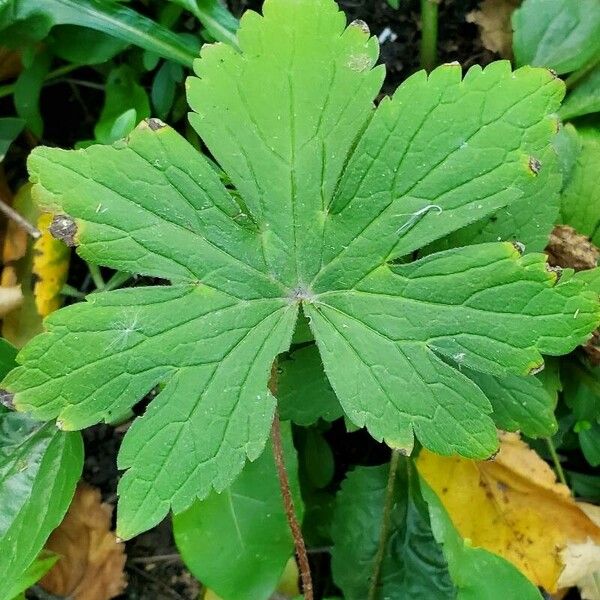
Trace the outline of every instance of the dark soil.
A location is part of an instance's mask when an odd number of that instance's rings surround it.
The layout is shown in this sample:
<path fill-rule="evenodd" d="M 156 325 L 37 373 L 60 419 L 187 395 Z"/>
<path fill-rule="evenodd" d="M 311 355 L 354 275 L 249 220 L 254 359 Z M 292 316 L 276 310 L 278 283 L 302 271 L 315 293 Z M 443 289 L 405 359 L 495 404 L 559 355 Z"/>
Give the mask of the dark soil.
<path fill-rule="evenodd" d="M 200 588 L 178 558 L 172 535 L 170 520 L 166 520 L 158 527 L 126 543 L 129 586 L 120 598 L 130 600 L 190 600 L 198 598 Z M 368 24 L 372 33 L 381 39 L 381 62 L 386 65 L 388 74 L 383 88 L 386 93 L 393 91 L 400 82 L 418 69 L 420 35 L 418 1 L 406 0 L 399 10 L 392 9 L 385 0 L 337 0 L 350 20 L 361 19 Z M 93 89 L 76 89 L 62 84 L 45 89 L 42 101 L 47 125 L 43 142 L 70 148 L 77 140 L 89 138 L 102 97 L 101 92 Z M 482 48 L 476 26 L 465 22 L 465 15 L 476 7 L 478 0 L 444 0 L 440 7 L 439 42 L 439 62 L 459 61 L 465 68 L 475 63 L 486 64 L 495 57 Z M 104 501 L 116 505 L 116 491 L 119 474 L 116 468 L 116 457 L 126 426 L 115 427 L 100 425 L 84 431 L 86 457 L 83 479 L 101 489 Z M 345 435 L 343 427 L 334 426 L 327 436 L 338 458 L 353 450 L 347 445 L 360 447 L 363 458 L 368 440 Z M 229 0 L 228 5 L 238 16 L 247 8 L 260 9 L 262 0 Z M 68 281 L 82 290 L 86 271 L 75 263 Z M 14 186 L 25 174 L 20 172 L 23 157 L 17 156 L 13 163 L 12 182 Z M 316 557 L 313 566 L 319 573 L 327 564 L 327 557 Z M 378 457 L 380 451 L 375 447 L 370 454 Z M 99 77 L 90 69 L 90 79 Z"/>

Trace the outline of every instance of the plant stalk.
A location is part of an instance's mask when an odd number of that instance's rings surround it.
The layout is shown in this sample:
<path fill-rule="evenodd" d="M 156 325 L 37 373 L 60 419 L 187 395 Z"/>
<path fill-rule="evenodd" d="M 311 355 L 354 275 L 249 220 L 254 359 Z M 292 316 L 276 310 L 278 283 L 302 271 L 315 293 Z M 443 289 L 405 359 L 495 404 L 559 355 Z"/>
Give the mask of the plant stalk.
<path fill-rule="evenodd" d="M 422 31 L 420 51 L 420 64 L 423 69 L 430 71 L 434 68 L 437 62 L 438 21 L 439 0 L 421 0 L 421 13 Z"/>
<path fill-rule="evenodd" d="M 388 479 L 386 487 L 384 507 L 382 522 L 380 532 L 378 549 L 375 557 L 373 571 L 368 593 L 368 600 L 376 600 L 382 565 L 390 532 L 391 518 L 391 514 L 394 502 L 394 491 L 400 456 L 400 451 L 393 449 L 391 455 Z"/>
<path fill-rule="evenodd" d="M 285 512 L 294 542 L 302 584 L 302 589 L 305 600 L 314 600 L 312 580 L 305 543 L 295 509 L 284 459 L 279 415 L 276 410 L 273 422 L 271 433 L 273 450 Z"/>
<path fill-rule="evenodd" d="M 93 282 L 97 290 L 104 291 L 106 284 L 101 273 L 99 266 L 89 262 L 87 262 L 88 269 Z"/>
<path fill-rule="evenodd" d="M 555 448 L 551 437 L 545 438 L 554 467 L 559 480 L 563 485 L 568 486 L 564 472 L 557 453 Z"/>

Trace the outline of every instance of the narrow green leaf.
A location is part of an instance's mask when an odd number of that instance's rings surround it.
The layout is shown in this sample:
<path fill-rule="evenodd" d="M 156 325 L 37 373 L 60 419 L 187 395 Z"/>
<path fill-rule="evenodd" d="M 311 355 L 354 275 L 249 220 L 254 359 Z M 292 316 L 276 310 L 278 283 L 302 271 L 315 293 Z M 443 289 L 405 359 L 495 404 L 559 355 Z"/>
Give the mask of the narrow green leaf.
<path fill-rule="evenodd" d="M 594 128 L 578 130 L 581 143 L 581 148 L 569 180 L 563 191 L 561 203 L 561 213 L 563 222 L 575 228 L 578 232 L 589 236 L 596 245 L 600 245 L 600 189 L 598 182 L 600 175 L 600 131 Z"/>
<path fill-rule="evenodd" d="M 521 600 L 542 600 L 542 596 L 536 587 L 508 561 L 482 548 L 473 547 L 459 536 L 441 502 L 424 480 L 420 477 L 420 485 L 423 497 L 428 505 L 432 531 L 435 538 L 442 546 L 452 580 L 458 589 L 457 600 L 506 600 L 508 590 L 511 597 Z"/>
<path fill-rule="evenodd" d="M 10 581 L 8 591 L 3 598 L 13 599 L 21 594 L 40 580 L 56 563 L 59 559 L 59 556 L 48 553 L 45 557 L 43 552 L 26 570 L 25 572 Z M 24 594 L 21 598 L 25 599 Z"/>
<path fill-rule="evenodd" d="M 581 67 L 594 57 L 600 55 L 600 4 L 595 0 L 524 0 L 520 8 L 515 11 L 512 18 L 513 32 L 513 48 L 517 64 L 522 65 L 528 64 L 551 68 L 560 74 L 576 70 Z"/>
<path fill-rule="evenodd" d="M 562 126 L 553 141 L 553 146 L 557 154 L 561 172 L 563 177 L 562 180 L 563 188 L 567 186 L 580 153 L 582 144 L 577 131 L 571 123 L 567 123 L 566 125 Z"/>
<path fill-rule="evenodd" d="M 412 600 L 455 599 L 456 592 L 449 576 L 447 563 L 431 530 L 427 506 L 421 496 L 417 473 L 411 459 L 401 458 L 394 493 L 394 500 L 390 518 L 390 533 L 382 562 L 377 598 L 408 598 Z M 332 555 L 332 569 L 335 582 L 343 590 L 346 600 L 363 600 L 367 598 L 380 538 L 389 468 L 388 464 L 375 467 L 357 467 L 347 476 L 338 494 L 332 527 L 333 544 Z"/>
<path fill-rule="evenodd" d="M 338 400 L 325 374 L 321 360 L 316 345 L 312 345 L 299 348 L 279 358 L 278 365 L 278 399 L 280 415 L 283 420 L 291 419 L 296 424 L 305 426 L 314 424 L 320 419 L 327 421 L 332 421 L 342 416 L 343 412 Z"/>
<path fill-rule="evenodd" d="M 23 43 L 23 36 L 37 40 L 43 39 L 54 25 L 75 25 L 96 30 L 185 65 L 189 67 L 196 56 L 195 48 L 191 47 L 184 39 L 146 17 L 119 3 L 105 0 L 45 0 L 41 3 L 37 0 L 5 0 L 4 5 L 0 7 L 0 31 L 8 30 L 4 35 L 11 35 L 11 28 L 17 32 L 16 39 Z"/>
<path fill-rule="evenodd" d="M 59 432 L 53 424 L 36 422 L 25 415 L 11 412 L 0 415 L 0 503 L 3 508 L 0 514 L 0 572 L 9 577 L 0 593 L 1 600 L 12 600 L 13 592 L 11 585 L 17 585 L 41 550 L 52 530 L 58 526 L 70 503 L 83 466 L 83 448 L 80 434 Z"/>
<path fill-rule="evenodd" d="M 4 118 L 0 118 L 0 162 L 3 161 L 12 143 L 21 132 L 25 124 L 25 120 L 21 118 L 9 117 Z"/>
<path fill-rule="evenodd" d="M 239 24 L 237 20 L 220 0 L 170 0 L 193 13 L 201 22 L 206 28 L 209 33 L 218 41 L 227 42 L 237 49 L 238 45 L 236 34 Z"/>
<path fill-rule="evenodd" d="M 293 543 L 283 506 L 271 443 L 269 443 L 263 454 L 255 461 L 246 465 L 240 475 L 230 487 L 219 494 L 214 492 L 202 501 L 197 501 L 186 511 L 175 516 L 173 521 L 175 540 L 185 562 L 195 576 L 225 600 L 255 600 L 269 597 L 274 592 L 286 564 L 293 551 Z M 282 432 L 286 468 L 299 518 L 302 514 L 302 504 L 297 474 L 297 460 L 291 437 L 291 427 L 283 425 Z"/>
<path fill-rule="evenodd" d="M 48 72 L 51 60 L 49 53 L 43 52 L 37 53 L 31 63 L 20 74 L 15 84 L 14 101 L 15 106 L 18 116 L 26 122 L 26 126 L 38 137 L 42 135 L 44 126 L 42 117 L 40 111 L 39 99 L 45 76 Z"/>
<path fill-rule="evenodd" d="M 17 351 L 15 347 L 3 338 L 0 338 L 0 377 L 3 378 L 16 366 L 15 358 L 16 360 Z"/>

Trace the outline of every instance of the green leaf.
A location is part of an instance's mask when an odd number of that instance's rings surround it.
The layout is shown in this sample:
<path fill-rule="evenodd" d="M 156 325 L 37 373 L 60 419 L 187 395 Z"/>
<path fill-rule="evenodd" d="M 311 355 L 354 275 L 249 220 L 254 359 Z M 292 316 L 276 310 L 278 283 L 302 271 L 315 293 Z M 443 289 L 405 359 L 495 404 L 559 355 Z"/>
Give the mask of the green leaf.
<path fill-rule="evenodd" d="M 411 264 L 379 267 L 352 290 L 326 292 L 306 307 L 329 378 L 347 415 L 358 425 L 366 425 L 373 436 L 399 448 L 413 448 L 413 430 L 423 445 L 441 454 L 458 453 L 472 457 L 489 455 L 496 443 L 495 426 L 485 414 L 491 412 L 488 399 L 470 379 L 440 359 L 439 355 L 446 356 L 457 364 L 501 377 L 510 374 L 527 374 L 543 366 L 542 353 L 559 354 L 585 336 L 597 317 L 595 295 L 590 291 L 584 315 L 570 311 L 582 301 L 581 283 L 564 274 L 557 284 L 557 274 L 548 269 L 543 255 L 532 254 L 523 256 L 510 243 L 472 246 L 432 255 Z M 556 333 L 569 330 L 570 340 Z"/>
<path fill-rule="evenodd" d="M 0 377 L 3 378 L 16 366 L 16 360 L 17 351 L 15 347 L 3 338 L 0 338 Z"/>
<path fill-rule="evenodd" d="M 589 75 L 584 79 L 569 93 L 559 112 L 561 118 L 566 120 L 596 112 L 600 112 L 600 65 L 593 69 Z"/>
<path fill-rule="evenodd" d="M 27 127 L 38 137 L 42 136 L 44 124 L 40 111 L 39 99 L 44 80 L 50 66 L 51 58 L 49 54 L 45 52 L 41 52 L 36 54 L 32 61 L 20 74 L 15 84 L 14 99 L 15 108 L 19 117 L 25 121 Z"/>
<path fill-rule="evenodd" d="M 333 0 L 268 0 L 263 16 L 250 12 L 243 17 L 238 36 L 241 52 L 224 43 L 205 47 L 187 84 L 193 124 L 225 177 L 176 132 L 153 118 L 110 147 L 94 146 L 76 152 L 38 147 L 28 161 L 36 198 L 42 207 L 59 215 L 83 259 L 119 270 L 166 279 L 169 284 L 88 295 L 88 300 L 52 314 L 46 323 L 47 331 L 29 344 L 18 357 L 22 365 L 4 380 L 18 407 L 45 419 L 58 418 L 63 428 L 76 429 L 115 417 L 156 388 L 159 393 L 126 433 L 118 463 L 125 472 L 119 486 L 118 532 L 125 539 L 155 524 L 169 512 L 183 512 L 194 500 L 225 489 L 241 471 L 247 458 L 256 459 L 264 449 L 276 402 L 266 388 L 274 357 L 288 350 L 300 305 L 308 317 L 330 382 L 350 420 L 393 446 L 411 447 L 414 431 L 425 446 L 440 452 L 487 458 L 498 445 L 489 400 L 471 380 L 440 357 L 454 357 L 460 364 L 501 378 L 541 367 L 543 354 L 566 354 L 587 337 L 600 320 L 598 298 L 579 279 L 547 271 L 543 254 L 521 256 L 511 244 L 483 244 L 437 254 L 398 266 L 393 261 L 508 206 L 544 186 L 541 164 L 556 130 L 555 114 L 564 86 L 546 70 L 525 68 L 512 72 L 507 61 L 471 69 L 463 79 L 457 66 L 443 66 L 428 75 L 417 73 L 374 110 L 384 71 L 376 65 L 378 46 L 359 21 L 348 27 Z"/>
<path fill-rule="evenodd" d="M 0 517 L 0 572 L 9 576 L 8 586 L 17 585 L 41 550 L 51 532 L 61 521 L 70 503 L 83 466 L 83 448 L 80 434 L 59 432 L 51 423 L 39 423 L 22 414 L 10 412 L 0 415 L 0 503 L 3 507 Z M 19 590 L 6 588 L 7 580 L 0 595 L 1 600 L 10 600 Z"/>
<path fill-rule="evenodd" d="M 238 45 L 236 34 L 239 24 L 237 20 L 220 0 L 170 0 L 194 14 L 206 28 L 209 33 L 218 41 L 227 42 L 237 49 Z"/>
<path fill-rule="evenodd" d="M 532 181 L 529 190 L 525 186 L 523 196 L 508 206 L 483 219 L 461 229 L 431 245 L 427 251 L 437 251 L 460 246 L 497 241 L 506 241 L 517 242 L 529 252 L 540 252 L 547 246 L 549 236 L 557 219 L 560 208 L 560 200 L 561 176 L 558 168 L 556 152 L 553 148 L 548 148 L 538 159 L 543 166 L 537 178 Z"/>
<path fill-rule="evenodd" d="M 467 375 L 484 393 L 490 401 L 493 411 L 492 417 L 497 427 L 504 430 L 513 431 L 519 430 L 524 434 L 530 437 L 545 437 L 552 436 L 559 428 L 554 415 L 554 409 L 556 405 L 556 397 L 549 393 L 540 380 L 533 376 L 523 377 L 513 375 L 500 378 L 487 374 L 468 371 Z"/>
<path fill-rule="evenodd" d="M 511 597 L 521 600 L 541 600 L 542 596 L 536 587 L 515 567 L 505 559 L 482 548 L 471 547 L 468 540 L 463 540 L 455 529 L 447 513 L 439 499 L 423 479 L 419 477 L 422 495 L 428 506 L 432 530 L 436 540 L 442 545 L 452 580 L 458 588 L 457 600 L 506 600 L 508 590 Z"/>
<path fill-rule="evenodd" d="M 311 344 L 297 349 L 281 357 L 278 362 L 278 399 L 280 415 L 283 420 L 291 419 L 296 424 L 305 426 L 314 424 L 320 419 L 327 421 L 332 421 L 342 416 L 343 412 L 338 400 L 324 372 L 319 353 L 315 345 Z"/>
<path fill-rule="evenodd" d="M 185 65 L 190 66 L 196 55 L 195 49 L 181 37 L 131 9 L 116 2 L 108 2 L 104 0 L 45 0 L 41 3 L 37 0 L 5 0 L 0 7 L 0 28 L 6 40 L 21 45 L 27 40 L 39 40 L 45 37 L 54 25 L 75 25 L 96 30 Z"/>
<path fill-rule="evenodd" d="M 127 65 L 121 65 L 110 72 L 107 79 L 105 102 L 100 116 L 94 130 L 95 136 L 99 142 L 108 144 L 126 136 L 131 132 L 137 123 L 150 116 L 150 109 L 149 100 L 145 90 L 137 81 L 136 76 L 132 68 Z"/>
<path fill-rule="evenodd" d="M 0 118 L 0 162 L 3 161 L 12 143 L 21 132 L 25 124 L 25 120 L 20 118 L 10 117 Z"/>
<path fill-rule="evenodd" d="M 401 458 L 394 490 L 393 503 L 390 515 L 390 530 L 382 561 L 377 598 L 408 598 L 412 600 L 453 599 L 456 593 L 449 576 L 447 563 L 432 533 L 427 508 L 419 489 L 418 476 L 411 459 Z M 379 544 L 390 465 L 382 465 L 377 467 L 357 467 L 347 476 L 338 495 L 332 528 L 332 534 L 334 543 L 332 551 L 332 569 L 335 582 L 343 590 L 346 600 L 363 600 L 367 598 Z"/>
<path fill-rule="evenodd" d="M 563 187 L 565 187 L 569 181 L 581 150 L 581 141 L 575 128 L 572 124 L 568 123 L 562 126 L 553 141 L 553 146 L 557 154 L 561 172 L 563 177 Z"/>
<path fill-rule="evenodd" d="M 527 64 L 554 69 L 559 74 L 577 70 L 590 60 L 600 55 L 600 4 L 595 0 L 524 0 L 520 8 L 515 11 L 512 16 L 513 34 L 513 48 L 517 64 L 522 65 Z"/>
<path fill-rule="evenodd" d="M 219 494 L 213 492 L 202 501 L 197 501 L 186 511 L 173 518 L 175 540 L 185 562 L 195 576 L 225 600 L 255 600 L 259 598 L 268 598 L 274 592 L 286 564 L 293 551 L 293 542 L 285 514 L 271 444 L 270 442 L 265 451 L 255 462 L 247 464 L 235 482 L 226 490 Z M 291 429 L 288 424 L 282 428 L 285 461 L 295 505 L 301 518 L 302 508 L 297 473 L 297 461 L 291 437 Z"/>
<path fill-rule="evenodd" d="M 581 150 L 578 155 L 568 183 L 563 190 L 561 204 L 561 214 L 563 222 L 575 228 L 578 232 L 589 236 L 594 244 L 600 245 L 600 190 L 598 183 L 600 176 L 600 131 L 594 128 L 578 130 L 581 143 Z"/>
<path fill-rule="evenodd" d="M 74 25 L 58 25 L 53 28 L 49 35 L 48 43 L 54 54 L 62 59 L 75 64 L 88 65 L 100 64 L 108 61 L 127 48 L 129 43 L 106 33 L 88 28 Z"/>
<path fill-rule="evenodd" d="M 43 554 L 39 557 L 26 569 L 26 571 L 11 581 L 10 582 L 8 591 L 3 598 L 13 599 L 24 592 L 30 587 L 36 583 L 55 565 L 59 558 L 58 555 L 49 554 L 45 556 Z M 26 599 L 23 594 L 23 599 Z"/>

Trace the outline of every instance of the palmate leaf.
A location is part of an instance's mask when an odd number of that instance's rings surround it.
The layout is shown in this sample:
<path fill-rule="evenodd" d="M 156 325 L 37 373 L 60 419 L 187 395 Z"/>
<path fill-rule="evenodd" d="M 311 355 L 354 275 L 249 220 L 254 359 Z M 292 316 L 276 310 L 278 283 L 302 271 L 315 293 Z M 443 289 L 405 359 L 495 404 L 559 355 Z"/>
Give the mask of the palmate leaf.
<path fill-rule="evenodd" d="M 480 388 L 459 370 L 461 365 L 499 377 L 526 374 L 542 366 L 542 354 L 565 354 L 588 336 L 598 321 L 597 295 L 586 291 L 583 281 L 548 271 L 542 255 L 521 255 L 511 243 L 489 244 L 442 252 L 405 265 L 393 261 L 508 206 L 545 185 L 540 162 L 556 129 L 555 111 L 563 94 L 563 84 L 545 69 L 523 68 L 512 73 L 507 62 L 472 68 L 462 80 L 458 65 L 441 66 L 428 76 L 418 72 L 374 110 L 384 71 L 375 64 L 378 45 L 361 23 L 348 26 L 332 0 L 268 0 L 262 17 L 250 11 L 243 17 L 239 34 L 240 53 L 223 43 L 204 47 L 187 87 L 194 126 L 236 190 L 226 189 L 209 163 L 172 129 L 152 119 L 112 147 L 93 146 L 77 152 L 38 148 L 28 163 L 40 204 L 74 219 L 79 254 L 92 262 L 170 280 L 171 285 L 94 294 L 85 302 L 54 313 L 46 322 L 47 330 L 20 353 L 21 365 L 5 382 L 19 408 L 46 419 L 57 418 L 64 429 L 83 428 L 125 410 L 158 385 L 160 392 L 126 434 L 118 463 L 127 470 L 120 483 L 119 536 L 127 538 L 158 522 L 170 509 L 180 513 L 196 498 L 228 487 L 247 459 L 256 459 L 263 450 L 276 405 L 266 385 L 275 355 L 288 349 L 300 306 L 307 315 L 329 379 L 348 418 L 391 445 L 410 449 L 414 431 L 424 445 L 437 452 L 487 458 L 498 445 L 489 402 Z"/>

